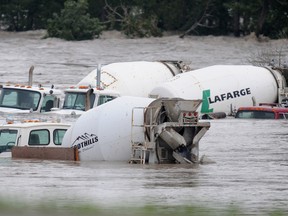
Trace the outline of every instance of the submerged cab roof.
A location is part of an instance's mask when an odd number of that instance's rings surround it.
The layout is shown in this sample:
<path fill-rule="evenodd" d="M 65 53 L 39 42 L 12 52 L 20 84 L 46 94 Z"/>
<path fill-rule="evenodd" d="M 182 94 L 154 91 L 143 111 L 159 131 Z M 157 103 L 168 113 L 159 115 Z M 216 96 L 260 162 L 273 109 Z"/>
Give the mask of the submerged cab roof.
<path fill-rule="evenodd" d="M 11 123 L 7 123 L 7 124 L 0 125 L 0 129 L 4 129 L 21 128 L 25 129 L 26 128 L 34 128 L 32 129 L 41 128 L 47 128 L 47 129 L 51 127 L 54 128 L 54 127 L 63 128 L 67 128 L 71 126 L 71 124 L 67 123 L 49 122 L 41 122 L 34 120 L 28 120 L 24 122 Z"/>
<path fill-rule="evenodd" d="M 7 83 L 9 84 L 0 85 L 0 89 L 6 88 L 13 89 L 19 89 L 23 90 L 32 91 L 30 90 L 39 91 L 48 94 L 53 94 L 51 93 L 58 94 L 63 94 L 61 90 L 57 89 L 54 89 L 54 88 L 53 84 L 51 87 L 47 87 L 40 85 L 37 86 L 33 85 L 27 85 L 17 84 L 13 84 Z"/>
<path fill-rule="evenodd" d="M 287 119 L 288 117 L 288 108 L 287 108 L 275 103 L 262 103 L 258 105 L 260 106 L 240 107 L 238 109 L 235 118 L 255 119 Z"/>

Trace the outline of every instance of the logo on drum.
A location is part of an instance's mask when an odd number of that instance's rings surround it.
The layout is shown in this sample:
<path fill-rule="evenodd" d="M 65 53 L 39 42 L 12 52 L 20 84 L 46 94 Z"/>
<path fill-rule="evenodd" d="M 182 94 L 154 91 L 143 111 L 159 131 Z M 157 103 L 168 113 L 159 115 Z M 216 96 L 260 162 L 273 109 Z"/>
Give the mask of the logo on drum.
<path fill-rule="evenodd" d="M 243 89 L 231 91 L 232 92 L 227 92 L 222 94 L 211 96 L 211 92 L 210 89 L 202 91 L 202 102 L 201 113 L 208 113 L 213 112 L 214 109 L 209 106 L 220 102 L 224 102 L 228 100 L 234 99 L 242 97 L 249 95 L 251 95 L 251 89 L 249 88 L 243 88 Z"/>
<path fill-rule="evenodd" d="M 78 150 L 82 149 L 84 150 L 92 148 L 94 143 L 98 142 L 98 136 L 94 135 L 96 134 L 91 134 L 85 133 L 82 135 L 77 137 L 75 141 L 72 143 L 72 147 L 73 147 L 77 146 Z"/>

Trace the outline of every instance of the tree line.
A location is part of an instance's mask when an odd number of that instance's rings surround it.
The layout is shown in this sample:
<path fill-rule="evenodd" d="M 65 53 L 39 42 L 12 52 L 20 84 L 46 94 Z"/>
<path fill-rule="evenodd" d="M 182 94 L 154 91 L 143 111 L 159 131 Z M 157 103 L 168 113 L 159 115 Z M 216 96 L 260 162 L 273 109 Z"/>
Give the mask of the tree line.
<path fill-rule="evenodd" d="M 57 37 L 69 40 L 79 40 L 92 39 L 100 36 L 102 31 L 107 30 L 118 30 L 126 34 L 128 38 L 141 37 L 162 36 L 164 31 L 171 31 L 177 33 L 182 38 L 188 35 L 233 35 L 237 37 L 255 33 L 257 37 L 263 35 L 272 38 L 288 38 L 288 0 L 177 0 L 93 0 L 0 0 L 0 26 L 2 30 L 9 31 L 24 31 L 42 29 L 47 29 L 47 37 Z"/>

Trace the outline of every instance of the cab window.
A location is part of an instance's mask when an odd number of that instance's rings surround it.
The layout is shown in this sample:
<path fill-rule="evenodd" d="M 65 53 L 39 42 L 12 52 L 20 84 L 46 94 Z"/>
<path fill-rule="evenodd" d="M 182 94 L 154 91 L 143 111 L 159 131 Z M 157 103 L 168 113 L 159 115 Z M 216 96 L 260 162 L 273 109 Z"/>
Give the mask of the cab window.
<path fill-rule="evenodd" d="M 98 106 L 102 104 L 106 103 L 116 98 L 115 96 L 107 95 L 100 95 L 99 98 L 97 106 Z"/>
<path fill-rule="evenodd" d="M 63 108 L 66 109 L 72 109 L 81 110 L 85 111 L 86 95 L 86 93 L 71 92 L 67 92 L 65 95 L 64 103 Z M 95 97 L 94 93 L 93 95 L 92 93 L 90 96 L 91 109 L 92 108 L 94 103 Z"/>
<path fill-rule="evenodd" d="M 55 129 L 53 132 L 53 141 L 55 145 L 61 145 L 62 143 L 62 141 L 66 131 L 68 130 L 64 129 Z"/>
<path fill-rule="evenodd" d="M 51 142 L 50 141 L 49 131 L 45 129 L 41 130 L 34 130 L 30 132 L 29 138 L 28 145 L 47 145 Z"/>
<path fill-rule="evenodd" d="M 0 106 L 2 107 L 6 107 L 19 109 L 28 110 L 33 109 L 33 111 L 37 110 L 38 105 L 41 98 L 41 96 L 39 92 L 34 91 L 30 90 L 14 89 L 4 88 L 6 89 L 2 89 L 0 101 Z"/>
<path fill-rule="evenodd" d="M 17 130 L 5 129 L 1 130 L 0 131 L 0 153 L 6 151 L 10 151 L 13 146 L 15 145 L 17 137 Z"/>
<path fill-rule="evenodd" d="M 54 101 L 56 101 L 57 100 L 55 96 L 53 95 L 46 95 L 43 99 L 42 107 L 41 108 L 41 112 L 47 112 L 51 111 L 51 110 L 54 106 Z"/>
<path fill-rule="evenodd" d="M 270 111 L 253 110 L 240 110 L 242 111 L 238 111 L 236 115 L 236 118 L 242 118 L 251 119 L 249 118 L 258 119 L 275 119 L 275 113 Z"/>

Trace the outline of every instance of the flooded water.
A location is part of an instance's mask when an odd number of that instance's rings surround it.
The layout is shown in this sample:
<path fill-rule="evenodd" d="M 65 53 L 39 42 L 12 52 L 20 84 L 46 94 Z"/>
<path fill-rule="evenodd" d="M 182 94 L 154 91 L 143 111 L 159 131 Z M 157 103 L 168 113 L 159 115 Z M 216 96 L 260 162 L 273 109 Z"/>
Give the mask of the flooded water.
<path fill-rule="evenodd" d="M 149 204 L 168 206 L 201 206 L 215 209 L 217 214 L 217 209 L 234 208 L 240 208 L 243 214 L 264 215 L 270 211 L 280 209 L 288 214 L 288 144 L 288 122 L 284 120 L 275 121 L 269 120 L 248 120 L 222 119 L 220 120 L 211 120 L 211 127 L 207 133 L 200 142 L 200 155 L 205 155 L 216 163 L 195 166 L 181 165 L 136 165 L 125 163 L 45 161 L 35 160 L 13 160 L 9 158 L 0 158 L 0 200 L 16 200 L 35 205 L 45 202 L 57 203 L 57 205 L 82 204 L 90 204 L 109 208 L 113 206 L 144 206 Z M 24 82 L 28 80 L 27 73 L 31 65 L 35 66 L 34 82 L 49 84 L 55 84 L 60 89 L 77 83 L 99 63 L 139 60 L 182 60 L 190 64 L 193 69 L 216 64 L 245 64 L 252 53 L 258 50 L 283 46 L 288 41 L 282 40 L 259 43 L 252 38 L 208 37 L 188 37 L 180 40 L 177 36 L 169 36 L 161 38 L 127 40 L 120 35 L 113 33 L 107 33 L 99 40 L 76 42 L 69 42 L 56 39 L 41 39 L 43 32 L 31 32 L 19 34 L 0 32 L 0 70 L 1 82 Z"/>
<path fill-rule="evenodd" d="M 188 37 L 181 39 L 177 36 L 169 36 L 161 38 L 135 39 L 127 40 L 117 33 L 111 32 L 103 34 L 102 39 L 90 41 L 83 41 L 75 42 L 65 41 L 53 38 L 41 40 L 45 33 L 41 31 L 21 33 L 14 33 L 0 32 L 0 72 L 1 82 L 11 81 L 28 82 L 28 71 L 31 65 L 35 65 L 34 74 L 34 79 L 35 83 L 56 84 L 59 88 L 67 85 L 75 84 L 79 81 L 100 63 L 104 64 L 123 61 L 134 61 L 145 60 L 149 61 L 162 60 L 181 60 L 189 65 L 193 69 L 204 67 L 216 64 L 243 64 L 247 63 L 251 56 L 265 50 L 283 49 L 283 46 L 287 46 L 287 40 L 278 40 L 266 42 L 258 42 L 252 37 L 238 39 L 233 37 Z"/>

